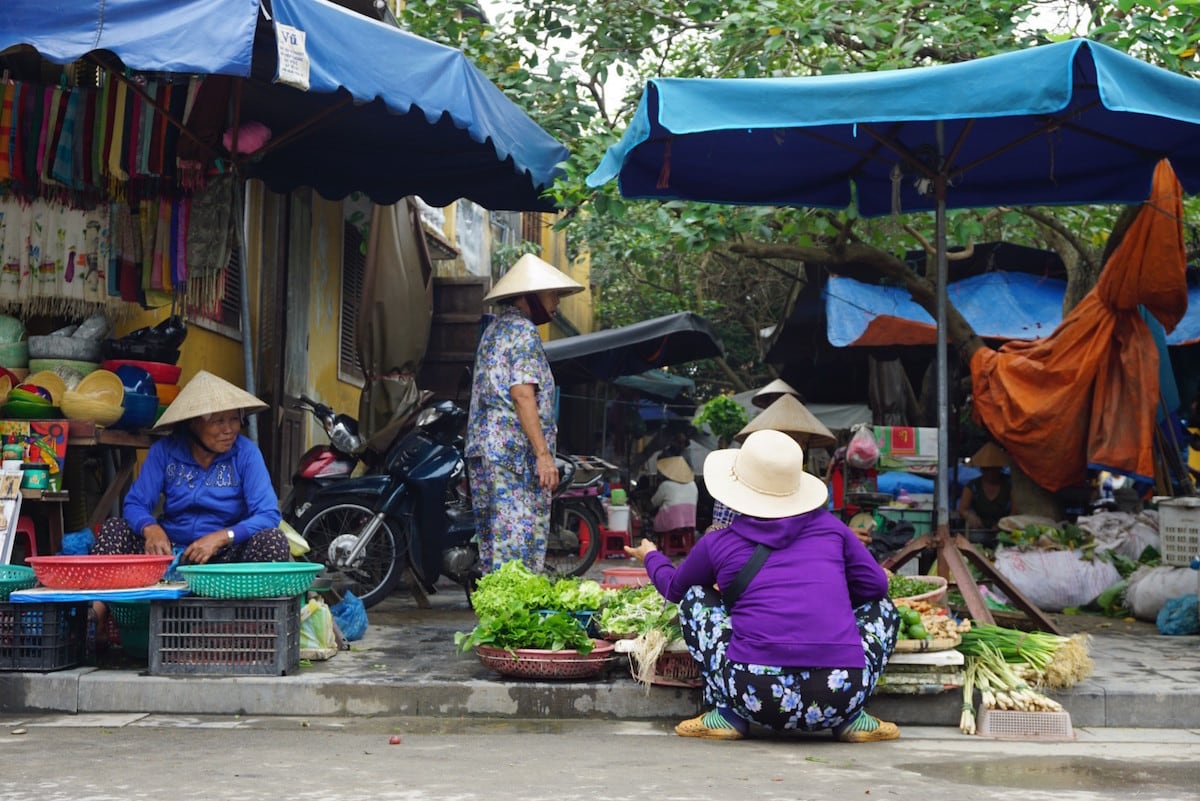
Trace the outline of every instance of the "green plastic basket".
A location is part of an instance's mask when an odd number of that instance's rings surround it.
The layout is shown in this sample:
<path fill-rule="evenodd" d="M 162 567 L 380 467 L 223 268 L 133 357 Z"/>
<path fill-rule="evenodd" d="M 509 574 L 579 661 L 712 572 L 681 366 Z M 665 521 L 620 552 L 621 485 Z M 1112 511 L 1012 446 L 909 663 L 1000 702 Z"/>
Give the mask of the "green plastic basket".
<path fill-rule="evenodd" d="M 16 565 L 0 565 L 0 602 L 7 602 L 12 591 L 33 588 L 36 584 L 36 575 L 31 567 Z"/>
<path fill-rule="evenodd" d="M 269 598 L 300 595 L 305 593 L 322 567 L 319 563 L 293 562 L 289 563 L 235 563 L 180 566 L 179 570 L 192 593 L 198 596 L 213 598 Z"/>
<path fill-rule="evenodd" d="M 118 627 L 121 648 L 129 655 L 148 659 L 149 644 L 150 606 L 149 600 L 140 602 L 108 602 L 107 605 Z"/>

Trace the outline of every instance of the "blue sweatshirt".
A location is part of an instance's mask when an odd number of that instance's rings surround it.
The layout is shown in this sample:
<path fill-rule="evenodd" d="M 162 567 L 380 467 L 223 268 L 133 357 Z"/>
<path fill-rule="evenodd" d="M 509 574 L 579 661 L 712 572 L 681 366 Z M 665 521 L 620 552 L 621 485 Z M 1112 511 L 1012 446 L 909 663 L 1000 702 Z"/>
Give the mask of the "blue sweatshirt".
<path fill-rule="evenodd" d="M 125 499 L 123 515 L 135 533 L 141 534 L 146 526 L 157 522 L 165 529 L 172 544 L 184 547 L 203 536 L 219 530 L 233 529 L 236 542 L 242 542 L 257 532 L 278 527 L 281 517 L 276 496 L 264 460 L 258 447 L 244 436 L 239 436 L 231 450 L 217 456 L 207 470 L 203 469 L 192 455 L 189 441 L 184 434 L 176 433 L 154 443 L 149 449 L 144 464 Z M 162 517 L 156 518 L 154 514 L 160 495 L 165 496 Z"/>
<path fill-rule="evenodd" d="M 773 551 L 745 590 L 731 613 L 732 635 L 726 658 L 742 663 L 793 668 L 865 668 L 865 660 L 853 609 L 860 604 L 887 597 L 887 576 L 858 538 L 836 517 L 823 508 L 790 518 L 764 519 L 738 515 L 729 527 L 702 536 L 677 569 L 662 552 L 650 552 L 644 562 L 653 584 L 667 600 L 678 603 L 691 585 L 729 587 L 759 542 Z"/>

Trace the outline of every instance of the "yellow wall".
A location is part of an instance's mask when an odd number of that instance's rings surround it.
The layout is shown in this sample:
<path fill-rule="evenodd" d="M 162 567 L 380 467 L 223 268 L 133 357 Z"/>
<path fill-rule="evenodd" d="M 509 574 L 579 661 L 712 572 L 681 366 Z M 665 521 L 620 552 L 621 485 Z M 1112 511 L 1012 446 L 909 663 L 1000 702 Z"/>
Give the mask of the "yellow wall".
<path fill-rule="evenodd" d="M 339 379 L 338 372 L 343 234 L 343 213 L 341 202 L 326 200 L 314 194 L 312 218 L 312 285 L 309 299 L 308 384 L 317 399 L 337 410 L 357 417 L 361 386 Z M 312 445 L 312 432 L 317 430 L 314 422 L 310 428 L 310 439 L 308 444 Z M 324 441 L 323 431 L 319 437 Z"/>

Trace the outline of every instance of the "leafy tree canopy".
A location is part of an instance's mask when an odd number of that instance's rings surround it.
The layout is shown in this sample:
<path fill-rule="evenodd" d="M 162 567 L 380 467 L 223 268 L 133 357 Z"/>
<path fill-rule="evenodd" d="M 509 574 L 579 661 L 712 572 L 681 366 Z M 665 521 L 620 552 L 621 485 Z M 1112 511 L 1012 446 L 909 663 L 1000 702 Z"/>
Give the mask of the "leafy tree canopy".
<path fill-rule="evenodd" d="M 398 14 L 401 24 L 419 34 L 460 47 L 517 103 L 571 150 L 565 177 L 552 191 L 568 215 L 564 223 L 573 249 L 588 249 L 601 293 L 597 311 L 603 325 L 620 325 L 684 309 L 701 313 L 716 324 L 730 352 L 724 363 L 693 365 L 688 369 L 707 393 L 758 386 L 772 375 L 764 360 L 762 332 L 778 322 L 814 264 L 837 259 L 831 247 L 852 225 L 854 241 L 873 251 L 881 272 L 904 266 L 889 258 L 921 246 L 918 230 L 932 225 L 927 215 L 862 221 L 810 209 L 737 207 L 678 202 L 630 201 L 620 198 L 614 182 L 592 191 L 583 182 L 630 118 L 645 79 L 656 76 L 729 78 L 809 75 L 883 70 L 955 62 L 1083 35 L 1180 73 L 1196 75 L 1200 19 L 1193 1 L 1153 2 L 1086 0 L 797 0 L 536 0 L 505 4 L 491 26 L 468 14 L 448 19 L 445 1 L 408 0 Z M 1094 283 L 1119 210 L 1108 206 L 951 212 L 949 236 L 956 243 L 1002 240 L 1057 250 L 1070 274 L 1069 303 Z"/>

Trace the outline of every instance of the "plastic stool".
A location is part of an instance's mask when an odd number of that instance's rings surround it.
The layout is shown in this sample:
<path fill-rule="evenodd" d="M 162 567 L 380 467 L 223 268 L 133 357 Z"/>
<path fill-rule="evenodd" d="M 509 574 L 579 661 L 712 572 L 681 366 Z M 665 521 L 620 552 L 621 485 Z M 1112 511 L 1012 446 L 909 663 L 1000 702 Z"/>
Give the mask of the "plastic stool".
<path fill-rule="evenodd" d="M 619 531 L 611 530 L 600 526 L 601 545 L 599 559 L 620 558 L 628 558 L 623 547 L 632 545 L 629 531 Z"/>
<path fill-rule="evenodd" d="M 25 535 L 27 539 L 27 544 L 25 552 L 25 557 L 35 557 L 38 555 L 36 543 L 36 531 L 33 520 L 28 515 L 19 516 L 16 528 L 16 533 Z"/>
<path fill-rule="evenodd" d="M 668 531 L 656 533 L 658 547 L 666 556 L 677 555 L 686 555 L 694 545 L 695 539 L 695 528 L 679 528 Z"/>

